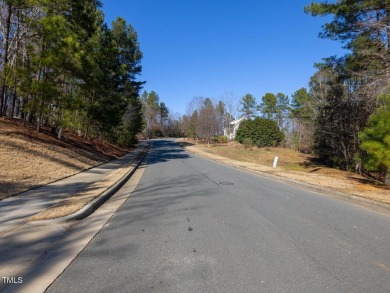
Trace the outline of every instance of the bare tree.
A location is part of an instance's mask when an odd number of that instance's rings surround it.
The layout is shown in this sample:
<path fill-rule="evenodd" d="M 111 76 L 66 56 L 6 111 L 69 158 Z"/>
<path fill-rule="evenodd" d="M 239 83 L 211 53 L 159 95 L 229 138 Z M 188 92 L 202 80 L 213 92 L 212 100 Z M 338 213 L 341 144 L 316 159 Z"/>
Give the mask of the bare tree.
<path fill-rule="evenodd" d="M 225 126 L 228 137 L 233 130 L 233 128 L 232 130 L 231 122 L 238 118 L 237 116 L 239 112 L 240 106 L 239 99 L 231 93 L 226 93 L 221 99 L 225 106 L 226 110 L 225 121 Z"/>

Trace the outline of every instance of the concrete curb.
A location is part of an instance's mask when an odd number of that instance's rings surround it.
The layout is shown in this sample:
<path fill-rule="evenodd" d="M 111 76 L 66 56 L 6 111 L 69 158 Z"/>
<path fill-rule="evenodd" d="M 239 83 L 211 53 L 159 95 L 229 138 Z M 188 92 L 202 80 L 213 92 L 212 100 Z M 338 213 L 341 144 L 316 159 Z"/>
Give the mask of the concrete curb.
<path fill-rule="evenodd" d="M 62 217 L 50 219 L 42 220 L 35 220 L 30 222 L 37 223 L 60 223 L 74 221 L 83 219 L 89 216 L 108 200 L 111 197 L 127 182 L 137 169 L 142 162 L 149 151 L 150 147 L 150 142 L 145 149 L 140 153 L 144 152 L 143 153 L 138 160 L 130 169 L 124 176 L 111 186 L 105 191 L 99 195 L 93 200 L 87 204 L 82 208 L 72 214 Z"/>
<path fill-rule="evenodd" d="M 206 156 L 201 155 L 199 152 L 194 152 L 190 151 L 184 146 L 178 142 L 177 142 L 180 146 L 188 152 L 192 154 L 217 163 L 239 169 L 253 174 L 257 174 L 261 176 L 267 177 L 276 181 L 280 181 L 285 183 L 289 183 L 301 188 L 307 189 L 311 191 L 323 194 L 337 198 L 346 200 L 350 200 L 352 202 L 356 202 L 378 208 L 384 209 L 390 212 L 390 204 L 385 203 L 365 198 L 360 196 L 331 189 L 323 187 L 313 185 L 309 183 L 303 182 L 288 178 L 282 176 L 269 173 L 263 171 L 255 170 L 249 167 L 245 167 L 227 163 L 222 161 L 212 159 Z"/>

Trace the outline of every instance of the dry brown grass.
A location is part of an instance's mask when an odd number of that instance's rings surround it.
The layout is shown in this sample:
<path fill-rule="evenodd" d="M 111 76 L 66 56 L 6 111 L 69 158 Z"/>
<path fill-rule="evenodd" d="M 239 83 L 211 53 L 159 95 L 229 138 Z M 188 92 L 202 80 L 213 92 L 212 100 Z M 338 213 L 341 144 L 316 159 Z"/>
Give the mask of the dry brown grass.
<path fill-rule="evenodd" d="M 2 119 L 0 121 L 0 200 L 6 197 L 14 195 L 32 188 L 52 182 L 77 173 L 102 163 L 110 159 L 121 156 L 130 151 L 129 149 L 121 149 L 114 146 L 96 141 L 85 140 L 70 133 L 65 133 L 67 138 L 61 141 L 51 134 L 49 129 L 43 128 L 42 132 L 38 133 L 31 127 L 25 128 L 21 121 Z"/>
<path fill-rule="evenodd" d="M 278 166 L 283 169 L 288 170 L 292 169 L 298 171 L 302 171 L 318 166 L 312 162 L 317 158 L 310 155 L 302 154 L 292 150 L 280 148 L 258 148 L 254 147 L 250 148 L 246 148 L 235 143 L 230 143 L 228 144 L 210 146 L 212 147 L 203 146 L 208 152 L 229 158 L 244 162 L 249 162 L 272 167 L 276 155 L 279 159 Z"/>

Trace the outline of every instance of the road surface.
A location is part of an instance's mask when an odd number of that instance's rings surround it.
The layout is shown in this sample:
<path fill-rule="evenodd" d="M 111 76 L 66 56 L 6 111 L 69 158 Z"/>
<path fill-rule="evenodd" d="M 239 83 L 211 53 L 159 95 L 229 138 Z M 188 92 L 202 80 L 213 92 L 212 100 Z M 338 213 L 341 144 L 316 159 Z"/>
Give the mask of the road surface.
<path fill-rule="evenodd" d="M 248 173 L 191 155 L 171 140 L 157 140 L 153 144 L 144 174 L 134 193 L 57 280 L 49 287 L 48 292 L 390 292 L 390 216 L 343 200 L 312 192 L 275 180 Z"/>

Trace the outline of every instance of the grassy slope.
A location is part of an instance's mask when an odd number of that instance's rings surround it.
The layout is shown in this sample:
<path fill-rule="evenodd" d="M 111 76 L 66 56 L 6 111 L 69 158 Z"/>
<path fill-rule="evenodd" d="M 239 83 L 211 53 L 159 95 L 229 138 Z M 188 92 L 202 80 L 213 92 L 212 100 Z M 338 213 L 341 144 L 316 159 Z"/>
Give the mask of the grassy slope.
<path fill-rule="evenodd" d="M 0 199 L 17 194 L 37 186 L 43 185 L 80 172 L 114 158 L 119 157 L 127 153 L 130 149 L 122 149 L 115 146 L 97 141 L 86 140 L 70 133 L 65 133 L 65 138 L 61 141 L 53 134 L 51 134 L 48 128 L 43 128 L 42 132 L 38 133 L 30 126 L 24 127 L 22 122 L 15 120 L 11 121 L 0 118 Z"/>

